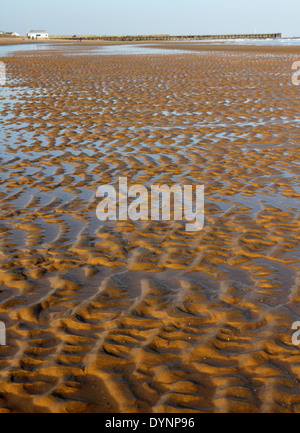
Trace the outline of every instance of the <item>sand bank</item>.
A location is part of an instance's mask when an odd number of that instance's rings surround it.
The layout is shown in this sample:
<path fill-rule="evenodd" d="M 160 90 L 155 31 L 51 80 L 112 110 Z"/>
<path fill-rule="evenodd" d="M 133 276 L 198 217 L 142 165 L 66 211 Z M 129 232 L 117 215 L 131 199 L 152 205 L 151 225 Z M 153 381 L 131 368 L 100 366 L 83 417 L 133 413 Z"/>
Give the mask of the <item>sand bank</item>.
<path fill-rule="evenodd" d="M 0 348 L 0 412 L 300 412 L 300 349 L 291 343 L 291 324 L 300 319 L 299 276 L 299 107 L 294 103 L 298 89 L 291 85 L 291 55 L 265 56 L 250 52 L 242 56 L 231 53 L 202 53 L 156 56 L 66 56 L 59 50 L 15 54 L 4 59 L 8 75 L 7 86 L 0 89 L 0 162 L 0 320 L 6 323 L 8 347 Z M 96 188 L 103 183 L 117 185 L 119 176 L 125 176 L 134 184 L 205 184 L 205 227 L 201 232 L 189 234 L 181 222 L 114 222 L 101 224 L 96 217 Z"/>
<path fill-rule="evenodd" d="M 196 44 L 198 43 L 164 43 L 162 42 L 158 44 L 151 44 L 151 46 L 174 50 L 179 49 L 190 51 L 204 51 L 221 52 L 219 51 L 227 52 L 240 53 L 244 52 L 249 53 L 284 54 L 300 54 L 300 46 L 296 46 L 280 45 L 276 46 L 264 45 L 248 45 L 230 44 L 202 43 Z"/>

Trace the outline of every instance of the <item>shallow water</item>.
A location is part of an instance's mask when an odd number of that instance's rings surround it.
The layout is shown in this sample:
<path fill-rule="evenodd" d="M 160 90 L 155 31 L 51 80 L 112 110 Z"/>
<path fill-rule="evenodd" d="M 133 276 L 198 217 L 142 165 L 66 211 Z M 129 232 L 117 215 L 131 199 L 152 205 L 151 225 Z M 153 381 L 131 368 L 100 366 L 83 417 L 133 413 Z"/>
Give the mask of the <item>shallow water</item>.
<path fill-rule="evenodd" d="M 200 43 L 205 44 L 218 44 L 233 45 L 231 44 L 238 45 L 250 45 L 273 46 L 300 46 L 300 38 L 291 38 L 285 37 L 287 38 L 253 39 L 232 39 L 222 40 L 218 39 L 212 40 L 200 40 L 180 41 L 176 41 L 176 43 L 187 43 L 196 44 Z"/>
<path fill-rule="evenodd" d="M 2 56 L 11 55 L 11 53 L 28 51 L 32 53 L 43 51 L 58 51 L 68 56 L 71 55 L 154 55 L 170 55 L 172 52 L 174 55 L 190 51 L 186 50 L 175 49 L 171 51 L 166 49 L 149 47 L 145 44 L 130 44 L 99 46 L 85 46 L 72 45 L 72 42 L 67 42 L 63 44 L 58 43 L 32 44 L 27 44 L 0 46 L 0 57 Z M 225 40 L 219 40 L 175 41 L 178 44 L 190 45 L 192 46 L 196 44 L 240 45 L 267 46 L 300 46 L 300 38 L 277 38 L 275 39 L 243 39 L 237 40 L 233 39 Z M 166 41 L 163 44 L 174 44 L 174 41 Z M 148 44 L 150 45 L 155 45 L 155 41 Z M 71 45 L 66 51 L 66 45 Z"/>

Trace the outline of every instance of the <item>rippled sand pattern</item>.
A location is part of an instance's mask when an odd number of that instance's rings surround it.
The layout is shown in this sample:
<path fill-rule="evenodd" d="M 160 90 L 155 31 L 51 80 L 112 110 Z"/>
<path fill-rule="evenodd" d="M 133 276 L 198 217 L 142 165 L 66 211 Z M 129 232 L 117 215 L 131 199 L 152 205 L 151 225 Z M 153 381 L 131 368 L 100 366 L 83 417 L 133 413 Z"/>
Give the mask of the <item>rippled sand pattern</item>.
<path fill-rule="evenodd" d="M 277 55 L 214 53 L 143 56 L 66 56 L 60 52 L 20 53 L 4 59 L 8 73 L 8 85 L 0 90 L 0 162 L 0 319 L 6 323 L 8 346 L 0 348 L 0 412 L 300 412 L 300 351 L 292 342 L 292 323 L 300 319 L 299 272 L 299 90 L 291 84 L 292 55 Z M 96 189 L 101 184 L 118 185 L 118 176 L 127 176 L 131 184 L 205 184 L 205 228 L 197 233 L 186 233 L 184 222 L 132 222 L 100 223 L 96 217 Z"/>

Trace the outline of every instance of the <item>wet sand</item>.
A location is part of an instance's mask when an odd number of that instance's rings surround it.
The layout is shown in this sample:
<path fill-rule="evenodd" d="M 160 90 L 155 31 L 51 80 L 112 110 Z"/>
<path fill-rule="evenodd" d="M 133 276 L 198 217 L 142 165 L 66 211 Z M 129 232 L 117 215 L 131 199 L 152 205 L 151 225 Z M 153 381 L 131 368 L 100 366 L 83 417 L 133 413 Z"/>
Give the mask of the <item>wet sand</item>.
<path fill-rule="evenodd" d="M 289 54 L 300 55 L 300 46 L 284 45 L 264 45 L 230 44 L 223 42 L 218 43 L 212 42 L 191 42 L 193 43 L 170 41 L 171 42 L 161 41 L 116 41 L 90 40 L 74 41 L 66 39 L 53 39 L 55 38 L 45 39 L 31 40 L 25 37 L 16 37 L 12 38 L 4 37 L 0 38 L 0 45 L 43 44 L 55 43 L 55 44 L 90 47 L 100 46 L 121 45 L 141 45 L 150 47 L 158 47 L 163 49 L 193 51 L 201 51 L 205 52 L 209 51 L 216 52 L 250 53 L 275 54 Z"/>
<path fill-rule="evenodd" d="M 289 54 L 265 55 L 247 52 L 212 52 L 131 56 L 63 55 L 62 49 L 17 54 L 3 58 L 8 70 L 8 85 L 0 90 L 0 162 L 0 318 L 7 326 L 7 347 L 0 347 L 0 412 L 187 412 L 300 412 L 300 348 L 292 345 L 292 323 L 300 319 L 299 292 L 299 116 L 298 89 L 291 84 L 291 66 L 294 56 Z M 205 184 L 205 228 L 197 233 L 186 233 L 184 222 L 122 222 L 100 223 L 96 217 L 96 188 L 107 183 L 117 186 L 119 176 L 127 176 L 131 184 Z"/>

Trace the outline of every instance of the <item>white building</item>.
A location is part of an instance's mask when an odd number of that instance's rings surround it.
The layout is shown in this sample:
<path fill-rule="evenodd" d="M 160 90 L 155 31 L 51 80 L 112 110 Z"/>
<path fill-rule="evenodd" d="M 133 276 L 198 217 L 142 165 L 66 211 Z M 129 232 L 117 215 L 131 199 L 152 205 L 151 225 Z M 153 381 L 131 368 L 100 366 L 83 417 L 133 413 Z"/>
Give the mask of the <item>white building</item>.
<path fill-rule="evenodd" d="M 45 39 L 49 38 L 49 34 L 44 30 L 29 30 L 29 32 L 27 34 L 28 39 Z"/>

